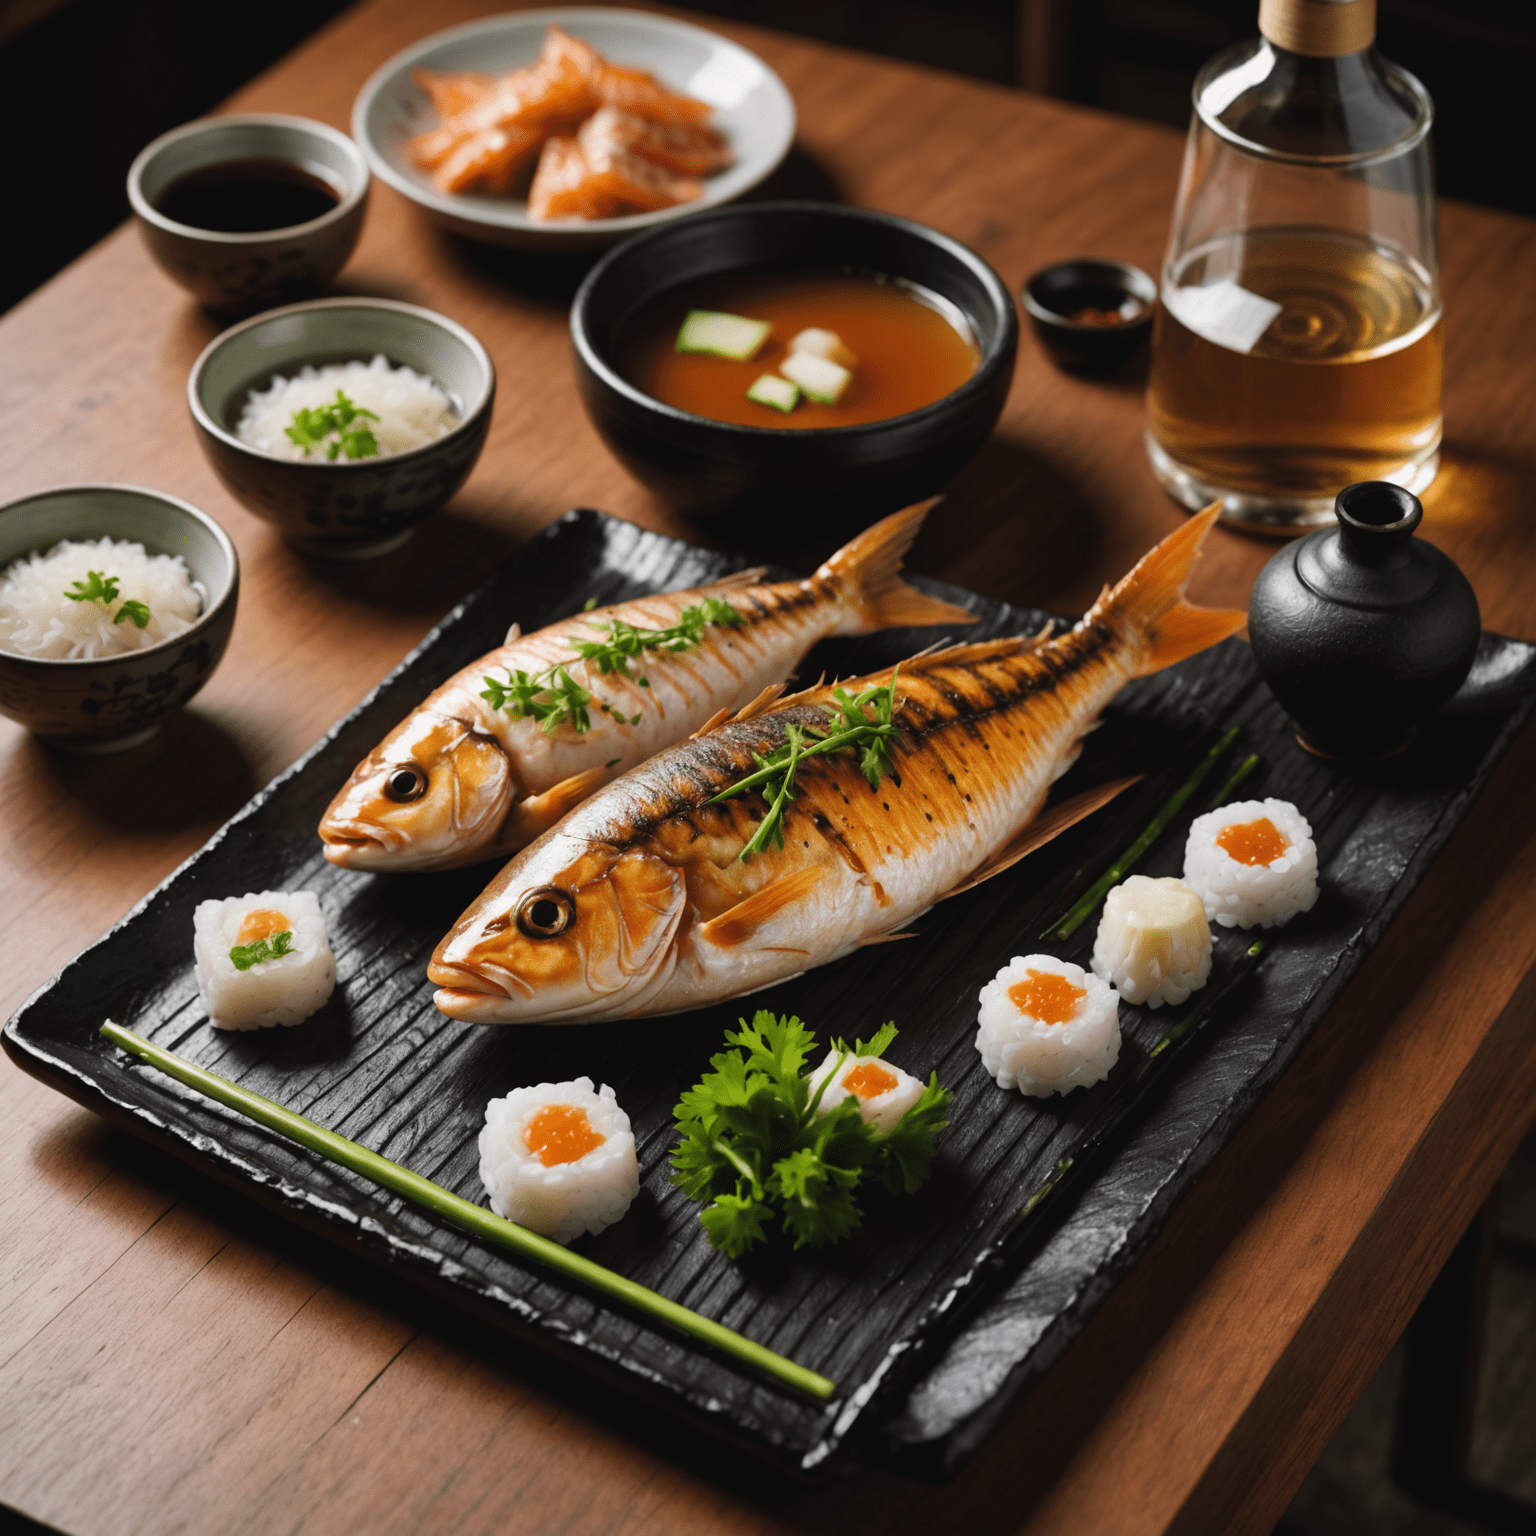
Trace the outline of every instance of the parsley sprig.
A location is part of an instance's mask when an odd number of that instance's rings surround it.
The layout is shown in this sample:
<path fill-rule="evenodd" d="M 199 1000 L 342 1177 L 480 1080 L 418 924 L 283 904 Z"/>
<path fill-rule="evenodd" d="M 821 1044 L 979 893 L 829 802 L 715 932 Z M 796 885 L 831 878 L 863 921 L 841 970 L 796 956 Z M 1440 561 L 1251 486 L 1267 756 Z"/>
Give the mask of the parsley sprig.
<path fill-rule="evenodd" d="M 282 957 L 293 950 L 293 930 L 285 930 L 268 939 L 262 939 L 246 945 L 236 945 L 230 949 L 229 956 L 236 969 L 243 972 L 260 963 Z"/>
<path fill-rule="evenodd" d="M 566 637 L 580 660 L 594 664 L 601 676 L 619 674 L 645 688 L 650 686 L 649 678 L 630 671 L 630 664 L 648 650 L 676 654 L 698 646 L 709 623 L 735 627 L 745 624 L 745 617 L 723 600 L 707 597 L 681 611 L 675 624 L 663 629 L 646 628 L 616 619 L 590 626 L 605 633 L 601 640 L 589 640 L 577 635 Z M 593 693 L 571 678 L 568 663 L 557 663 L 536 674 L 511 668 L 506 681 L 487 675 L 481 680 L 487 685 L 480 695 L 496 710 L 534 719 L 545 734 L 568 722 L 578 734 L 590 731 Z M 626 717 L 599 698 L 595 706 L 622 723 L 640 724 L 641 713 Z"/>
<path fill-rule="evenodd" d="M 828 1113 L 818 1113 L 822 1096 L 849 1056 L 880 1057 L 898 1034 L 893 1023 L 885 1025 L 870 1042 L 832 1041 L 839 1060 L 814 1090 L 803 1068 L 816 1040 L 798 1018 L 758 1011 L 751 1024 L 725 1035 L 729 1049 L 710 1058 L 714 1070 L 683 1095 L 674 1112 L 683 1141 L 674 1153 L 672 1182 L 693 1199 L 711 1201 L 699 1217 L 713 1245 L 735 1258 L 765 1238 L 776 1215 L 796 1246 L 819 1246 L 848 1237 L 861 1222 L 857 1193 L 866 1174 L 877 1178 L 894 1193 L 914 1192 L 928 1176 L 935 1134 L 944 1127 L 951 1095 L 932 1074 L 923 1094 L 887 1137 L 862 1118 L 856 1097 L 851 1094 Z"/>
<path fill-rule="evenodd" d="M 285 428 L 286 435 L 309 456 L 314 449 L 328 443 L 327 460 L 334 461 L 343 454 L 349 461 L 379 455 L 380 449 L 374 433 L 362 421 L 379 421 L 378 415 L 355 404 L 338 388 L 335 401 L 317 408 L 301 408 L 294 412 L 291 426 Z"/>
<path fill-rule="evenodd" d="M 107 608 L 119 598 L 119 579 L 94 570 L 89 572 L 85 581 L 77 580 L 62 594 L 72 601 L 99 601 Z M 147 604 L 136 600 L 124 600 L 113 620 L 114 624 L 120 624 L 126 619 L 131 620 L 140 631 L 148 625 L 152 611 Z"/>
<path fill-rule="evenodd" d="M 795 796 L 795 777 L 801 760 L 826 753 L 857 752 L 860 769 L 873 790 L 888 776 L 900 783 L 891 754 L 892 745 L 902 732 L 893 722 L 898 666 L 888 685 L 868 687 L 855 697 L 839 686 L 832 691 L 836 710 L 826 730 L 811 726 L 786 725 L 786 742 L 767 755 L 753 753 L 759 768 L 713 798 L 712 804 L 760 788 L 768 809 L 739 857 L 744 860 L 772 843 L 779 848 L 785 847 L 782 823 L 785 811 Z"/>

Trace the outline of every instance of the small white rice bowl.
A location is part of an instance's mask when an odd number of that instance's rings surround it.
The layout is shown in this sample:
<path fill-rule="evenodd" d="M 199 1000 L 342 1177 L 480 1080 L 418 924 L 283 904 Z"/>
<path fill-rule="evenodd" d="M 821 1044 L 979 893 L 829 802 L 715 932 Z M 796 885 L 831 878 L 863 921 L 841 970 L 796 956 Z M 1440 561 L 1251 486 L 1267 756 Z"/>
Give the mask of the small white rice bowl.
<path fill-rule="evenodd" d="M 829 1114 L 850 1096 L 855 1098 L 862 1118 L 875 1126 L 878 1136 L 888 1136 L 910 1109 L 914 1107 L 924 1092 L 923 1082 L 890 1063 L 872 1056 L 843 1056 L 839 1066 L 839 1051 L 831 1051 L 810 1077 L 810 1091 L 812 1098 L 823 1081 L 831 1078 L 817 1106 L 817 1114 Z M 881 1093 L 865 1096 L 848 1087 L 847 1080 L 859 1067 L 873 1065 L 895 1080 Z"/>
<path fill-rule="evenodd" d="M 480 1175 L 494 1213 L 564 1245 L 584 1233 L 597 1234 L 623 1217 L 640 1190 L 635 1142 L 628 1117 L 617 1104 L 613 1090 L 606 1085 L 595 1092 L 592 1078 L 582 1077 L 572 1081 L 521 1088 L 487 1103 L 486 1122 L 479 1136 Z M 605 1140 L 573 1161 L 545 1165 L 525 1139 L 531 1120 L 546 1106 L 565 1106 L 584 1110 L 591 1128 Z"/>
<path fill-rule="evenodd" d="M 1044 954 L 1013 958 L 979 994 L 979 1027 L 976 1043 L 986 1069 L 1003 1089 L 1018 1088 L 1023 1095 L 1043 1098 L 1094 1085 L 1106 1077 L 1117 1061 L 1122 1040 L 1118 1018 L 1119 995 L 1109 983 L 1073 964 Z M 1085 993 L 1071 1018 L 1060 1024 L 1047 1024 L 1024 1013 L 1008 994 L 1011 987 L 1026 980 L 1030 970 L 1056 973 Z"/>
<path fill-rule="evenodd" d="M 379 420 L 360 423 L 373 432 L 381 457 L 406 452 L 438 440 L 459 423 L 453 399 L 432 379 L 403 365 L 394 369 L 381 353 L 368 362 L 356 361 L 319 367 L 305 365 L 294 377 L 274 376 L 265 388 L 251 391 L 236 427 L 237 436 L 248 445 L 273 456 L 296 461 L 326 461 L 330 442 L 310 448 L 309 454 L 286 434 L 297 410 L 322 408 L 335 402 L 338 389 L 356 406 L 373 412 Z"/>
<path fill-rule="evenodd" d="M 336 983 L 336 969 L 318 899 L 313 892 L 266 891 L 199 903 L 194 913 L 195 970 L 200 998 L 212 1024 L 218 1029 L 242 1031 L 299 1024 L 326 1003 Z M 231 958 L 231 950 L 242 943 L 240 932 L 245 916 L 256 911 L 277 911 L 288 919 L 292 936 L 291 952 L 239 969 Z"/>
<path fill-rule="evenodd" d="M 1097 933 L 1092 961 L 1093 973 L 1113 984 L 1123 1001 L 1156 1009 L 1165 1003 L 1178 1005 L 1207 983 L 1211 969 L 1213 944 L 1201 897 L 1181 880 L 1133 875 L 1108 892 Z"/>
<path fill-rule="evenodd" d="M 200 616 L 206 599 L 206 589 L 193 580 L 181 556 L 149 555 L 142 543 L 104 537 L 100 540 L 62 541 L 43 554 L 34 552 L 11 563 L 0 575 L 0 648 L 25 656 L 54 660 L 97 659 L 145 648 L 185 633 Z M 65 595 L 77 583 L 88 585 L 92 570 L 117 581 L 117 597 L 111 602 L 73 599 Z M 130 616 L 116 622 L 125 601 L 145 603 L 150 618 L 141 630 Z"/>
<path fill-rule="evenodd" d="M 1309 823 L 1293 804 L 1277 799 L 1236 802 L 1194 819 L 1185 850 L 1184 880 L 1202 898 L 1209 919 L 1226 927 L 1278 926 L 1311 909 L 1319 895 L 1317 853 Z M 1284 853 L 1266 865 L 1250 865 L 1239 862 L 1218 845 L 1216 839 L 1227 826 L 1252 823 L 1266 817 L 1290 844 Z"/>

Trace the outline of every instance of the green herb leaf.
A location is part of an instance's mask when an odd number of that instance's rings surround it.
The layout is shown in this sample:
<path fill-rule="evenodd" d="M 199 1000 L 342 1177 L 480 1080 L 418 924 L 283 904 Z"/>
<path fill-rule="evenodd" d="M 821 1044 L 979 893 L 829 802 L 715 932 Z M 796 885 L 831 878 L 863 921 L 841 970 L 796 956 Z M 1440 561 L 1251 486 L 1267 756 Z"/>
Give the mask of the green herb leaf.
<path fill-rule="evenodd" d="M 236 945 L 230 949 L 229 956 L 236 969 L 243 972 L 260 963 L 282 957 L 293 950 L 293 930 L 283 930 L 272 938 L 260 940 L 247 945 Z"/>
<path fill-rule="evenodd" d="M 114 620 L 114 624 L 120 624 L 126 619 L 131 620 L 138 629 L 143 630 L 147 625 L 151 616 L 151 610 L 147 604 L 134 600 L 127 600 L 122 603 Z"/>
<path fill-rule="evenodd" d="M 630 672 L 630 662 L 649 649 L 675 654 L 699 646 L 706 625 L 741 626 L 746 618 L 720 599 L 707 598 L 682 610 L 675 625 L 661 629 L 649 629 L 616 619 L 590 626 L 607 634 L 599 641 L 577 636 L 566 636 L 578 659 L 594 665 L 601 676 L 618 674 L 648 689 L 649 679 Z M 519 718 L 533 718 L 547 735 L 566 723 L 580 735 L 591 728 L 589 705 L 595 696 L 569 678 L 568 663 L 557 663 L 535 675 L 513 669 L 505 682 L 487 674 L 481 696 L 495 709 Z M 631 717 L 620 715 L 606 701 L 596 700 L 596 706 L 624 724 L 639 725 L 643 717 L 638 711 Z"/>
<path fill-rule="evenodd" d="M 820 1088 L 813 1094 L 806 1066 L 817 1047 L 815 1038 L 799 1019 L 761 1011 L 725 1036 L 729 1049 L 711 1057 L 711 1071 L 681 1097 L 674 1111 L 681 1140 L 672 1158 L 672 1182 L 694 1200 L 710 1202 L 700 1218 L 713 1244 L 735 1258 L 763 1239 L 774 1215 L 796 1246 L 818 1246 L 847 1237 L 861 1222 L 857 1191 L 865 1172 L 874 1174 L 895 1191 L 916 1189 L 925 1178 L 950 1095 L 932 1079 L 921 1100 L 885 1139 L 862 1117 L 857 1099 L 849 1095 L 831 1112 L 819 1114 Z M 896 1036 L 895 1026 L 888 1023 L 859 1054 L 879 1055 Z"/>
<path fill-rule="evenodd" d="M 117 599 L 119 588 L 118 579 L 93 570 L 89 572 L 86 581 L 76 581 L 62 594 L 72 601 L 98 601 L 108 605 Z"/>
<path fill-rule="evenodd" d="M 327 446 L 327 460 L 334 461 L 344 454 L 349 461 L 379 455 L 380 450 L 374 433 L 361 422 L 380 420 L 376 414 L 356 405 L 338 388 L 335 401 L 318 408 L 302 408 L 294 412 L 291 425 L 285 428 L 286 435 L 309 456 L 316 447 Z"/>

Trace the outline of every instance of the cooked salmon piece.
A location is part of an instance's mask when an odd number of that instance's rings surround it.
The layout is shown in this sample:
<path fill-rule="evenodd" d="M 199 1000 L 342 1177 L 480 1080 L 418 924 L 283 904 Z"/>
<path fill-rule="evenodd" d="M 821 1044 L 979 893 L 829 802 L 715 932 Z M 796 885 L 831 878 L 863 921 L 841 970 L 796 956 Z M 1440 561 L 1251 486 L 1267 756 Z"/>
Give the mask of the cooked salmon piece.
<path fill-rule="evenodd" d="M 585 122 L 576 136 L 589 160 L 604 147 L 627 151 L 677 174 L 688 176 L 703 176 L 731 165 L 733 157 L 724 136 L 716 130 L 700 124 L 660 124 L 606 105 Z"/>
<path fill-rule="evenodd" d="M 529 216 L 536 220 L 605 218 L 632 211 L 650 211 L 697 199 L 704 192 L 701 181 L 679 177 L 631 152 L 600 144 L 590 158 L 577 138 L 557 136 L 545 142 L 529 195 Z"/>
<path fill-rule="evenodd" d="M 411 79 L 428 97 L 434 110 L 440 118 L 445 120 L 458 114 L 486 95 L 497 84 L 497 77 L 476 71 L 438 72 L 422 68 L 412 71 Z"/>

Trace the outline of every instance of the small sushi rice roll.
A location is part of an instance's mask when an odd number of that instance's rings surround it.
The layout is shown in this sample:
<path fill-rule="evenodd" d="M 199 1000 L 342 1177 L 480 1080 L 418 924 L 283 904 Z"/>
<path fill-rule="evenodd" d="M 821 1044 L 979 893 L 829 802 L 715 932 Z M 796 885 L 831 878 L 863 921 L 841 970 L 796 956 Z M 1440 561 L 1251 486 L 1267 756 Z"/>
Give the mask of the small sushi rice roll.
<path fill-rule="evenodd" d="M 623 1217 L 640 1190 L 635 1142 L 628 1117 L 617 1104 L 613 1090 L 606 1085 L 596 1092 L 589 1076 L 570 1081 L 522 1088 L 487 1104 L 485 1125 L 479 1136 L 480 1175 L 495 1214 L 563 1244 L 585 1233 L 597 1234 Z"/>
<path fill-rule="evenodd" d="M 1117 1061 L 1121 1043 L 1117 992 L 1108 982 L 1068 962 L 1039 954 L 1014 958 L 980 991 L 979 1028 L 976 1043 L 985 1067 L 1003 1089 L 1017 1087 L 1023 1095 L 1042 1098 L 1093 1085 L 1105 1078 Z"/>
<path fill-rule="evenodd" d="M 1316 849 L 1308 822 L 1293 804 L 1277 799 L 1233 803 L 1194 819 L 1185 850 L 1184 880 L 1200 895 L 1210 919 L 1226 927 L 1279 926 L 1312 908 L 1319 894 Z"/>
<path fill-rule="evenodd" d="M 200 998 L 214 1028 L 240 1031 L 299 1024 L 326 1003 L 336 982 L 336 966 L 328 941 L 325 919 L 315 893 L 267 891 L 200 903 L 194 911 L 195 970 Z"/>
<path fill-rule="evenodd" d="M 1113 984 L 1123 1001 L 1156 1009 L 1165 1003 L 1178 1004 L 1207 984 L 1212 964 L 1212 939 L 1201 897 L 1181 880 L 1134 875 L 1108 892 L 1097 933 L 1092 961 L 1092 972 Z"/>
<path fill-rule="evenodd" d="M 922 1096 L 925 1084 L 898 1068 L 874 1056 L 853 1056 L 831 1051 L 811 1076 L 809 1083 L 812 1099 L 824 1080 L 830 1079 L 817 1107 L 818 1114 L 829 1114 L 850 1096 L 855 1098 L 862 1118 L 875 1126 L 876 1132 L 881 1138 L 890 1135 L 900 1121 Z"/>

